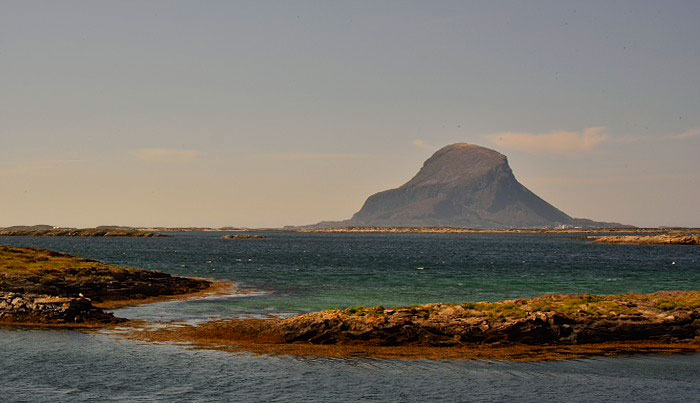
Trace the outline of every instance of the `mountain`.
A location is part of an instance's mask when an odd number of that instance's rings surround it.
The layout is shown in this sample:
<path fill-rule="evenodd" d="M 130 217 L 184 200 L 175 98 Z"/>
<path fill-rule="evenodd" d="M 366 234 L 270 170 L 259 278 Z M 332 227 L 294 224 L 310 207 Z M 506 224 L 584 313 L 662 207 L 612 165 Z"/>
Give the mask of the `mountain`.
<path fill-rule="evenodd" d="M 418 173 L 408 182 L 398 188 L 379 192 L 369 197 L 362 208 L 349 220 L 332 225 L 372 227 L 452 227 L 475 228 L 532 228 L 566 226 L 595 227 L 616 226 L 620 225 L 573 218 L 540 198 L 516 180 L 505 156 L 493 150 L 476 145 L 460 143 L 447 146 L 439 150 L 426 161 Z"/>

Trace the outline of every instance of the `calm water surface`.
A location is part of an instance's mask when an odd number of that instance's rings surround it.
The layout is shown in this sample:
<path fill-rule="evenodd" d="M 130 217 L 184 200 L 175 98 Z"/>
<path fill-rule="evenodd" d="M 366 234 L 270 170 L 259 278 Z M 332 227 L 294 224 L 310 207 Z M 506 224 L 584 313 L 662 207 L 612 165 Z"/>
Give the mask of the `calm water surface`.
<path fill-rule="evenodd" d="M 700 248 L 680 246 L 642 246 L 596 245 L 573 236 L 507 235 L 379 235 L 270 233 L 265 241 L 223 241 L 218 233 L 187 233 L 168 238 L 0 238 L 0 244 L 48 248 L 120 265 L 159 270 L 174 274 L 232 280 L 253 294 L 185 302 L 166 303 L 120 310 L 118 316 L 156 321 L 197 321 L 205 319 L 295 314 L 331 308 L 364 305 L 404 305 L 442 302 L 493 301 L 556 293 L 586 293 L 608 294 L 700 289 Z M 117 337 L 64 331 L 31 331 L 0 329 L 0 392 L 4 400 L 230 400 L 372 400 L 386 401 L 446 400 L 585 400 L 698 401 L 700 356 L 654 356 L 528 364 L 481 362 L 406 362 L 371 360 L 335 360 L 262 357 L 193 350 L 183 347 L 128 342 Z"/>

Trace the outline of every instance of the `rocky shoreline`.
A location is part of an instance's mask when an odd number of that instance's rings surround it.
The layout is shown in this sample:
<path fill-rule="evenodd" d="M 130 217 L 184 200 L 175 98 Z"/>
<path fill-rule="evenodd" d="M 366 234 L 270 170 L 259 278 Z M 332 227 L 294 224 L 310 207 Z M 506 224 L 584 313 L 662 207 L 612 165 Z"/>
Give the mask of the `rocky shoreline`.
<path fill-rule="evenodd" d="M 183 326 L 134 333 L 132 337 L 149 341 L 190 343 L 200 347 L 232 351 L 246 351 L 268 354 L 347 357 L 356 356 L 406 358 L 470 359 L 475 358 L 532 360 L 569 358 L 596 355 L 610 355 L 649 351 L 661 352 L 700 351 L 700 292 L 675 292 L 646 295 L 597 296 L 589 295 L 552 295 L 526 300 L 455 305 L 431 305 L 385 309 L 381 307 L 325 311 L 286 319 L 250 320 L 228 320 L 205 323 L 198 326 Z"/>
<path fill-rule="evenodd" d="M 101 310 L 110 308 L 182 298 L 210 293 L 220 293 L 225 288 L 230 289 L 233 284 L 213 282 L 209 280 L 172 276 L 166 273 L 107 265 L 93 260 L 75 257 L 64 253 L 32 248 L 0 246 L 0 322 L 51 325 L 87 323 L 98 324 L 113 323 L 120 320 Z"/>
<path fill-rule="evenodd" d="M 455 305 L 429 305 L 417 307 L 386 309 L 382 307 L 370 308 L 353 308 L 343 311 L 331 311 L 301 316 L 283 321 L 280 325 L 285 342 L 307 342 L 317 344 L 352 343 L 358 341 L 381 345 L 398 345 L 415 344 L 435 346 L 453 346 L 465 343 L 490 344 L 580 344 L 638 340 L 667 342 L 700 341 L 700 293 L 679 293 L 654 294 L 650 296 L 636 295 L 607 296 L 579 295 L 564 296 L 560 295 L 497 303 L 486 303 Z"/>
<path fill-rule="evenodd" d="M 15 324 L 40 326 L 45 325 L 61 325 L 75 327 L 116 324 L 127 321 L 124 319 L 116 318 L 113 314 L 104 312 L 103 310 L 92 305 L 91 301 L 87 298 L 80 297 L 76 298 L 54 297 L 45 295 L 27 294 L 21 294 L 9 292 L 0 292 L 0 325 Z"/>

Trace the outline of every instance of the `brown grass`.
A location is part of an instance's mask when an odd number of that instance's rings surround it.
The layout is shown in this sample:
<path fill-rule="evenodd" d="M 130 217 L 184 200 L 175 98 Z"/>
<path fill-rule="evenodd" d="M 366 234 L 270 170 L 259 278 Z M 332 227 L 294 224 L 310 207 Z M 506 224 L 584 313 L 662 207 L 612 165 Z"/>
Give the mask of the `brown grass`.
<path fill-rule="evenodd" d="M 433 318 L 437 316 L 446 316 L 448 320 L 457 317 L 482 317 L 489 320 L 518 319 L 537 312 L 558 313 L 574 316 L 584 316 L 589 319 L 602 319 L 625 315 L 641 317 L 663 315 L 673 311 L 684 311 L 700 309 L 700 292 L 661 292 L 653 294 L 625 294 L 609 296 L 601 296 L 588 294 L 578 295 L 546 295 L 534 298 L 492 303 L 487 302 L 467 303 L 460 305 L 446 305 L 440 304 L 391 308 L 377 307 L 352 307 L 338 312 L 343 315 L 363 317 L 378 316 L 382 317 L 399 314 L 410 315 L 419 318 Z"/>

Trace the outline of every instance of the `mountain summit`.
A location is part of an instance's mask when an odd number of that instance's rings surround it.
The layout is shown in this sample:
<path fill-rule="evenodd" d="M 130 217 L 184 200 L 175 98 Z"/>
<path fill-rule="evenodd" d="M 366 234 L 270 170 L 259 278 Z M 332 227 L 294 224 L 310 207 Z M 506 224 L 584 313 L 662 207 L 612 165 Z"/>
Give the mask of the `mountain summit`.
<path fill-rule="evenodd" d="M 350 226 L 405 227 L 453 227 L 476 228 L 521 228 L 567 226 L 600 226 L 605 224 L 570 217 L 533 193 L 516 180 L 505 156 L 493 150 L 476 145 L 460 143 L 447 146 L 439 150 L 428 159 L 418 173 L 407 183 L 397 188 L 380 192 L 369 197 L 362 208 L 349 220 L 342 223 Z"/>

